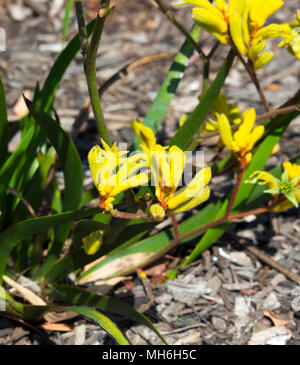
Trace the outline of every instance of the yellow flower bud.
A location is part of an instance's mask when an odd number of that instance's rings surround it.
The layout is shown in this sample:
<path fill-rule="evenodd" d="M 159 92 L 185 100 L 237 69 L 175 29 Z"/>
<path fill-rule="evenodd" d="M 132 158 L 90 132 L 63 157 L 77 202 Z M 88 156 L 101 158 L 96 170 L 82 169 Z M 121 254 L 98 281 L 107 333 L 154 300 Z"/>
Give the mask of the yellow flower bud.
<path fill-rule="evenodd" d="M 254 66 L 256 70 L 261 68 L 271 61 L 273 59 L 274 55 L 272 51 L 267 51 L 261 55 L 255 62 Z"/>
<path fill-rule="evenodd" d="M 163 220 L 165 216 L 165 211 L 161 205 L 159 204 L 154 204 L 150 206 L 149 211 L 151 216 L 154 220 L 159 222 Z"/>
<path fill-rule="evenodd" d="M 100 248 L 103 241 L 103 237 L 104 231 L 100 230 L 101 231 L 96 231 L 91 233 L 87 236 L 83 237 L 82 242 L 83 240 L 83 245 L 85 253 L 88 255 L 94 255 L 99 249 Z"/>

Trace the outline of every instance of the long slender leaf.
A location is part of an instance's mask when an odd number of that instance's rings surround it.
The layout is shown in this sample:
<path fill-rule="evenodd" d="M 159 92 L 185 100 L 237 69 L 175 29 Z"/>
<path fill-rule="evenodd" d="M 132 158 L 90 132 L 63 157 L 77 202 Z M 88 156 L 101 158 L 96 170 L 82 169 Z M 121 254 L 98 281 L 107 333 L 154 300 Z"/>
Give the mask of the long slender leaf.
<path fill-rule="evenodd" d="M 63 21 L 63 35 L 62 37 L 63 43 L 66 39 L 69 26 L 70 18 L 72 13 L 73 3 L 74 5 L 74 0 L 68 0 L 65 10 L 65 13 Z"/>
<path fill-rule="evenodd" d="M 120 345 L 129 345 L 128 341 L 113 321 L 103 314 L 91 307 L 85 306 L 61 306 L 57 305 L 39 306 L 35 306 L 29 305 L 24 307 L 24 311 L 23 316 L 24 320 L 29 321 L 40 321 L 45 314 L 50 311 L 64 310 L 71 311 L 83 316 L 95 322 L 109 334 Z"/>
<path fill-rule="evenodd" d="M 76 210 L 80 205 L 83 188 L 83 174 L 81 160 L 76 148 L 73 142 L 63 129 L 46 113 L 27 99 L 25 99 L 27 107 L 34 118 L 44 131 L 54 147 L 58 155 L 64 175 L 65 185 L 63 203 L 63 211 Z M 55 241 L 49 254 L 49 257 L 44 265 L 44 269 L 43 273 L 51 268 L 59 254 L 62 246 L 69 233 L 71 227 L 70 223 L 65 225 L 60 225 L 56 230 Z"/>
<path fill-rule="evenodd" d="M 18 165 L 21 158 L 25 153 L 35 133 L 35 128 L 31 127 L 26 134 L 22 139 L 19 145 L 11 156 L 7 159 L 5 163 L 2 167 L 0 171 L 0 207 L 1 207 L 4 199 L 4 195 L 7 187 L 12 176 L 14 171 Z"/>
<path fill-rule="evenodd" d="M 7 113 L 7 109 L 5 95 L 1 77 L 1 73 L 0 76 L 0 169 L 7 157 L 8 149 L 8 128 Z"/>
<path fill-rule="evenodd" d="M 82 210 L 70 212 L 67 212 L 55 215 L 35 218 L 28 219 L 11 226 L 5 230 L 0 233 L 0 281 L 1 283 L 1 278 L 4 273 L 11 250 L 15 247 L 17 243 L 28 238 L 30 238 L 35 234 L 42 231 L 46 230 L 56 225 L 60 224 L 64 224 L 75 220 L 80 219 L 91 216 L 99 212 L 99 209 L 94 208 L 92 209 Z"/>
<path fill-rule="evenodd" d="M 32 115 L 45 132 L 51 143 L 54 147 L 59 157 L 62 169 L 64 173 L 65 186 L 63 204 L 63 210 L 73 210 L 78 208 L 80 204 L 83 187 L 83 174 L 80 156 L 73 142 L 64 130 L 48 115 L 42 110 L 36 106 L 29 100 L 25 99 L 27 107 Z"/>
<path fill-rule="evenodd" d="M 111 297 L 107 296 L 101 296 L 91 292 L 78 287 L 64 285 L 55 286 L 49 289 L 48 293 L 53 300 L 57 302 L 71 303 L 75 305 L 82 305 L 95 307 L 96 309 L 129 318 L 134 321 L 146 326 L 156 333 L 160 337 L 163 342 L 167 344 L 166 340 L 164 338 L 150 320 L 144 315 L 138 311 L 128 304 L 116 298 Z"/>

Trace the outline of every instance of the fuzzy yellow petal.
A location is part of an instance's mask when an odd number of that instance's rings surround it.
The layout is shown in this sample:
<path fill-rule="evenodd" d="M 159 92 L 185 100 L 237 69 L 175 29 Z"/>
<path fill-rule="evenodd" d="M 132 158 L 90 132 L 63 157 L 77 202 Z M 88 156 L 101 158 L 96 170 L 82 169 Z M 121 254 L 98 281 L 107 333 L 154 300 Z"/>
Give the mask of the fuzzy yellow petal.
<path fill-rule="evenodd" d="M 216 7 L 220 10 L 223 11 L 225 11 L 227 7 L 227 4 L 225 0 L 215 0 Z"/>
<path fill-rule="evenodd" d="M 154 134 L 151 128 L 148 127 L 143 125 L 143 123 L 139 121 L 133 121 L 131 124 L 132 128 L 140 140 L 142 144 L 146 146 L 147 148 L 151 150 L 152 148 L 156 143 L 156 139 Z"/>
<path fill-rule="evenodd" d="M 243 13 L 242 25 L 243 35 L 244 40 L 245 44 L 249 46 L 251 39 L 251 30 L 249 18 L 250 7 L 249 0 L 245 5 Z"/>
<path fill-rule="evenodd" d="M 198 172 L 189 184 L 185 187 L 175 192 L 172 198 L 168 200 L 168 210 L 173 211 L 177 210 L 180 207 L 186 207 L 186 204 L 192 204 L 191 201 L 195 200 L 195 202 L 201 202 L 207 199 L 201 200 L 205 191 L 205 188 L 211 178 L 211 168 L 205 168 Z M 195 206 L 201 203 L 197 203 Z"/>
<path fill-rule="evenodd" d="M 259 56 L 257 60 L 255 61 L 254 66 L 256 70 L 261 68 L 265 66 L 267 64 L 273 59 L 274 55 L 274 53 L 270 50 L 265 52 L 260 56 Z"/>
<path fill-rule="evenodd" d="M 298 177 L 300 177 L 300 165 L 296 164 L 292 164 L 291 162 L 287 161 L 283 163 L 283 169 L 286 170 L 290 181 Z"/>
<path fill-rule="evenodd" d="M 254 23 L 256 27 L 261 28 L 265 23 L 268 17 L 278 10 L 284 3 L 284 1 L 280 0 L 264 0 L 262 4 L 262 0 L 253 0 L 251 1 L 250 12 L 250 18 L 253 23 Z"/>
<path fill-rule="evenodd" d="M 248 54 L 250 59 L 253 61 L 256 61 L 258 57 L 259 54 L 266 48 L 267 44 L 265 40 L 257 38 L 255 38 L 252 42 L 251 47 Z"/>
<path fill-rule="evenodd" d="M 233 138 L 232 135 L 230 124 L 226 115 L 222 114 L 221 114 L 218 119 L 220 135 L 223 142 L 226 147 L 230 150 L 232 149 Z"/>
<path fill-rule="evenodd" d="M 186 211 L 190 210 L 194 208 L 209 199 L 210 193 L 210 188 L 206 186 L 202 190 L 200 195 L 199 193 L 199 196 L 187 199 L 179 203 L 178 199 L 174 197 L 171 201 L 171 207 L 173 206 L 173 208 L 169 207 L 167 213 L 170 214 L 180 213 Z"/>
<path fill-rule="evenodd" d="M 229 21 L 230 27 L 231 36 L 234 43 L 240 52 L 243 56 L 246 56 L 248 51 L 243 37 L 242 19 L 241 15 L 236 8 L 230 15 Z"/>
<path fill-rule="evenodd" d="M 255 38 L 262 39 L 266 39 L 275 38 L 281 35 L 286 31 L 288 30 L 288 25 L 280 24 L 270 24 L 258 30 L 255 35 Z"/>
<path fill-rule="evenodd" d="M 220 14 L 216 13 L 213 13 L 205 9 L 199 8 L 194 8 L 192 11 L 192 17 L 196 23 L 197 23 L 209 32 L 215 35 L 215 33 L 223 34 L 226 33 L 228 28 L 224 18 L 220 12 Z"/>
<path fill-rule="evenodd" d="M 256 143 L 262 136 L 264 132 L 264 126 L 260 125 L 255 128 L 254 129 L 250 136 L 250 140 L 251 140 L 250 144 L 248 148 L 249 148 L 250 151 Z"/>
<path fill-rule="evenodd" d="M 170 182 L 170 186 L 172 186 L 177 187 L 179 184 L 182 177 L 183 172 L 185 163 L 185 156 L 183 151 L 178 147 L 174 145 L 170 148 L 169 152 L 168 157 L 170 168 L 170 177 L 171 181 Z"/>
<path fill-rule="evenodd" d="M 181 2 L 173 5 L 177 5 L 188 4 L 193 5 L 197 7 L 202 8 L 212 13 L 218 14 L 220 13 L 218 9 L 214 6 L 207 0 L 183 0 L 181 4 Z"/>

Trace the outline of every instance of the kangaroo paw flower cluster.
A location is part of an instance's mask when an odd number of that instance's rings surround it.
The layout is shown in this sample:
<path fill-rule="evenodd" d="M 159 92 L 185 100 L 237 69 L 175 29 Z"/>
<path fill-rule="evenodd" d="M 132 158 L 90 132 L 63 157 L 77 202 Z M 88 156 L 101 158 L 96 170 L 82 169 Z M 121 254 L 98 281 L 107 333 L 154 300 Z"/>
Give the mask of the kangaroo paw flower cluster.
<path fill-rule="evenodd" d="M 289 52 L 291 54 L 297 58 L 300 62 L 300 10 L 298 10 L 297 15 L 295 18 L 295 24 L 287 24 L 283 25 L 283 31 L 281 32 L 281 36 L 283 40 L 279 45 L 280 47 L 284 46 Z"/>
<path fill-rule="evenodd" d="M 281 212 L 290 208 L 294 206 L 298 208 L 298 204 L 300 201 L 300 165 L 292 163 L 288 161 L 283 163 L 283 172 L 280 179 L 267 172 L 263 171 L 257 171 L 252 174 L 247 182 L 256 184 L 261 185 L 265 185 L 269 188 L 263 192 L 273 194 L 274 199 L 274 203 L 272 205 L 272 210 L 277 212 Z"/>
<path fill-rule="evenodd" d="M 147 171 L 140 171 L 147 167 L 147 163 L 144 154 L 140 153 L 130 157 L 126 157 L 128 151 L 119 151 L 119 150 L 115 143 L 111 148 L 102 140 L 103 149 L 97 145 L 92 148 L 88 155 L 88 159 L 93 180 L 99 192 L 100 198 L 100 207 L 105 211 L 110 213 L 113 209 L 113 203 L 117 194 L 134 187 L 146 184 L 149 179 L 149 175 Z"/>
<path fill-rule="evenodd" d="M 194 21 L 224 44 L 228 44 L 237 48 L 240 53 L 251 61 L 256 69 L 261 68 L 273 58 L 273 52 L 269 50 L 263 53 L 267 45 L 266 39 L 280 36 L 281 28 L 274 24 L 264 27 L 268 17 L 277 11 L 285 3 L 281 0 L 266 0 L 262 2 L 261 0 L 228 0 L 228 3 L 224 0 L 215 0 L 215 6 L 207 0 L 183 0 L 173 5 L 190 4 L 196 6 L 192 11 L 192 17 Z"/>
<path fill-rule="evenodd" d="M 232 125 L 236 125 L 240 124 L 242 120 L 241 116 L 240 111 L 236 105 L 228 102 L 226 95 L 222 92 L 220 92 L 214 104 L 212 109 L 212 113 L 214 114 L 216 119 L 211 118 L 206 122 L 204 126 L 203 131 L 210 133 L 211 132 L 215 132 L 219 130 L 219 118 L 221 114 L 225 114 L 228 120 Z M 198 98 L 201 99 L 201 96 Z"/>
<path fill-rule="evenodd" d="M 231 127 L 228 118 L 224 113 L 219 116 L 219 129 L 221 138 L 224 144 L 240 162 L 241 166 L 245 166 L 251 161 L 252 155 L 251 151 L 256 143 L 262 136 L 264 132 L 264 126 L 258 126 L 253 128 L 255 123 L 256 117 L 256 113 L 254 108 L 251 108 L 243 113 L 243 120 L 238 129 L 234 134 L 232 134 Z"/>
<path fill-rule="evenodd" d="M 143 125 L 141 122 L 136 121 L 132 123 L 132 127 L 142 143 L 141 147 L 145 153 L 148 159 L 148 165 L 151 171 L 151 181 L 155 187 L 155 195 L 158 202 L 150 207 L 150 213 L 154 219 L 161 220 L 165 214 L 173 214 L 190 210 L 208 199 L 211 191 L 207 185 L 211 178 L 211 172 L 210 168 L 205 168 L 198 172 L 192 180 L 184 187 L 178 189 L 181 182 L 185 164 L 185 154 L 178 146 L 164 147 L 156 143 L 155 137 L 151 129 Z"/>

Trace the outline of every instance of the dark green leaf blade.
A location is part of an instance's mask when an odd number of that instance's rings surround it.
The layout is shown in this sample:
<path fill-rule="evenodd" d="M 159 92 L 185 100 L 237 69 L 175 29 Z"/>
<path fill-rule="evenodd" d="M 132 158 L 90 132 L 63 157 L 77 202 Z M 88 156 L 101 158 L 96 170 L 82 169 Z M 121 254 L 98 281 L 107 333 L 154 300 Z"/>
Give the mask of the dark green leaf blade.
<path fill-rule="evenodd" d="M 167 344 L 166 340 L 164 338 L 150 320 L 144 315 L 138 311 L 128 304 L 116 298 L 111 297 L 107 296 L 101 296 L 81 288 L 73 286 L 64 285 L 55 286 L 47 292 L 55 301 L 67 303 L 71 303 L 75 305 L 82 305 L 95 307 L 97 309 L 102 311 L 111 313 L 126 317 L 141 324 L 146 326 L 156 333 L 160 337 L 163 342 Z"/>
<path fill-rule="evenodd" d="M 64 224 L 75 220 L 80 219 L 91 216 L 99 212 L 99 209 L 94 208 L 94 209 L 81 210 L 72 212 L 67 212 L 55 215 L 35 218 L 28 219 L 24 221 L 19 222 L 11 226 L 5 230 L 0 233 L 0 282 L 2 282 L 2 275 L 4 274 L 7 263 L 11 250 L 15 247 L 17 243 L 28 238 L 32 237 L 34 234 L 48 229 L 59 224 Z"/>
<path fill-rule="evenodd" d="M 0 75 L 0 169 L 7 157 L 8 149 L 8 130 L 7 111 L 6 100 L 5 95 L 4 88 L 2 83 L 1 74 Z"/>

